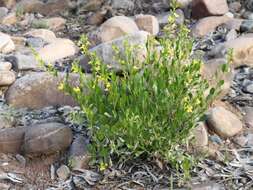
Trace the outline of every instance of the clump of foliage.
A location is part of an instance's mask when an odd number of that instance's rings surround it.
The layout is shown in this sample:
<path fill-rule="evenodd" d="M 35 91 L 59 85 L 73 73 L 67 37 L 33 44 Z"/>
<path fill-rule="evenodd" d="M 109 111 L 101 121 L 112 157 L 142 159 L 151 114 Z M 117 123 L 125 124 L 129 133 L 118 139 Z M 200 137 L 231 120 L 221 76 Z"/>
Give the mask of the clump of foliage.
<path fill-rule="evenodd" d="M 191 130 L 203 116 L 208 107 L 218 93 L 224 81 L 218 81 L 216 88 L 209 88 L 208 82 L 201 77 L 201 68 L 202 62 L 191 58 L 193 45 L 193 41 L 189 35 L 189 31 L 185 25 L 176 25 L 175 20 L 176 16 L 172 14 L 169 19 L 169 23 L 164 32 L 164 36 L 157 40 L 151 37 L 148 41 L 147 46 L 147 55 L 144 61 L 137 60 L 133 52 L 139 47 L 132 47 L 126 41 L 125 46 L 125 56 L 120 56 L 119 49 L 115 47 L 115 58 L 122 68 L 122 72 L 120 76 L 111 68 L 103 63 L 95 54 L 88 51 L 89 44 L 87 39 L 84 35 L 80 41 L 80 45 L 82 52 L 90 58 L 90 64 L 92 68 L 92 76 L 88 80 L 77 61 L 72 65 L 72 72 L 79 74 L 80 85 L 73 87 L 68 82 L 68 74 L 65 80 L 59 87 L 73 97 L 79 105 L 87 120 L 91 139 L 91 144 L 90 149 L 91 153 L 100 165 L 102 169 L 109 164 L 115 159 L 123 161 L 136 158 L 144 157 L 155 158 L 169 163 L 179 169 L 189 170 L 191 160 L 185 148 Z M 211 91 L 207 96 L 205 93 L 208 89 Z"/>

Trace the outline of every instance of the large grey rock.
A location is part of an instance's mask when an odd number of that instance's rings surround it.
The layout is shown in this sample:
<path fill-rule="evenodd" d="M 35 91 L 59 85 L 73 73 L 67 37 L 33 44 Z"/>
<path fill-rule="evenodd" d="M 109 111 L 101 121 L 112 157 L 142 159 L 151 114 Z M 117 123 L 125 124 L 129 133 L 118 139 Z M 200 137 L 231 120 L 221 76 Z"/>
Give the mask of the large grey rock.
<path fill-rule="evenodd" d="M 33 54 L 29 53 L 30 54 L 26 54 L 18 52 L 13 55 L 5 58 L 7 61 L 11 62 L 15 71 L 23 71 L 32 70 L 36 70 L 41 68 L 38 63 Z"/>
<path fill-rule="evenodd" d="M 140 31 L 126 36 L 124 36 L 115 40 L 101 44 L 95 47 L 90 50 L 91 52 L 95 52 L 98 56 L 103 62 L 104 63 L 111 66 L 112 67 L 117 70 L 121 70 L 121 65 L 114 58 L 116 54 L 113 48 L 113 46 L 117 46 L 119 49 L 120 53 L 124 58 L 125 52 L 124 42 L 126 41 L 128 42 L 130 46 L 137 46 L 140 48 L 134 48 L 133 57 L 140 61 L 144 60 L 146 56 L 147 51 L 146 47 L 146 43 L 148 38 L 149 33 L 142 31 Z"/>
<path fill-rule="evenodd" d="M 26 154 L 36 154 L 34 155 L 43 154 L 49 154 L 64 150 L 69 147 L 72 141 L 73 135 L 72 137 L 72 132 L 70 128 L 60 123 L 47 123 L 43 124 L 33 124 L 35 125 L 29 127 L 29 129 L 25 132 L 23 149 Z"/>
<path fill-rule="evenodd" d="M 10 87 L 6 93 L 6 100 L 8 104 L 14 107 L 23 108 L 28 107 L 26 108 L 31 108 L 36 109 L 45 107 L 49 106 L 66 105 L 70 105 L 72 106 L 76 104 L 72 97 L 68 96 L 58 89 L 60 83 L 64 77 L 64 73 L 59 73 L 58 78 L 44 72 L 39 73 L 34 73 L 28 74 L 20 78 Z M 70 74 L 70 80 L 75 86 L 78 82 L 78 76 Z"/>

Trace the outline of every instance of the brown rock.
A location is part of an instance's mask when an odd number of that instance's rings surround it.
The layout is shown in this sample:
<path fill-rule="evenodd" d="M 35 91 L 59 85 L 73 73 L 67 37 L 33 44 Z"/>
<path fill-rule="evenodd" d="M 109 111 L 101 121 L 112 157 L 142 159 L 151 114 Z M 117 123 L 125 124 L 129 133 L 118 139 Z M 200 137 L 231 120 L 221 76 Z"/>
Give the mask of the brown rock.
<path fill-rule="evenodd" d="M 36 37 L 41 38 L 45 41 L 49 43 L 51 43 L 55 41 L 57 39 L 55 33 L 52 31 L 45 29 L 32 29 L 32 30 L 26 33 L 25 32 L 25 36 L 29 37 L 33 36 L 31 37 Z"/>
<path fill-rule="evenodd" d="M 157 18 L 152 15 L 138 15 L 135 17 L 135 21 L 139 29 L 144 31 L 148 32 L 153 35 L 157 35 L 159 32 L 159 24 Z"/>
<path fill-rule="evenodd" d="M 6 99 L 7 103 L 15 107 L 21 108 L 25 107 L 35 109 L 41 108 L 49 106 L 64 105 L 70 105 L 72 106 L 76 104 L 72 97 L 65 95 L 62 91 L 58 90 L 58 84 L 63 80 L 64 74 L 60 72 L 57 78 L 47 73 L 41 72 L 43 73 L 31 73 L 19 79 L 10 87 L 6 93 Z M 70 74 L 70 80 L 74 85 L 78 83 L 78 76 Z"/>
<path fill-rule="evenodd" d="M 12 84 L 16 79 L 15 73 L 11 71 L 0 71 L 0 86 L 7 86 Z"/>
<path fill-rule="evenodd" d="M 15 45 L 11 39 L 12 38 L 8 35 L 0 32 L 0 53 L 2 53 L 6 54 L 11 52 L 15 50 Z"/>
<path fill-rule="evenodd" d="M 23 142 L 24 136 L 26 129 L 25 127 L 17 127 L 19 128 L 14 128 L 0 129 L 0 152 L 5 153 L 20 153 L 21 151 L 21 147 Z"/>
<path fill-rule="evenodd" d="M 58 31 L 62 29 L 64 29 L 66 22 L 66 20 L 64 18 L 60 17 L 55 17 L 51 18 L 45 19 L 45 23 L 46 22 L 49 29 L 53 31 Z"/>
<path fill-rule="evenodd" d="M 0 72 L 3 71 L 8 71 L 12 68 L 12 64 L 9 62 L 0 62 Z"/>
<path fill-rule="evenodd" d="M 25 133 L 24 141 L 24 145 L 23 149 L 26 154 L 36 154 L 34 155 L 43 154 L 49 154 L 64 150 L 69 147 L 72 141 L 72 132 L 70 128 L 62 124 L 58 123 L 47 123 L 43 124 L 39 124 L 28 127 L 30 128 Z"/>
<path fill-rule="evenodd" d="M 1 23 L 4 25 L 13 25 L 17 23 L 18 22 L 18 18 L 16 17 L 16 13 L 11 13 L 9 14 L 3 18 L 2 19 Z"/>
<path fill-rule="evenodd" d="M 225 138 L 231 137 L 237 134 L 242 131 L 243 128 L 242 123 L 238 118 L 236 115 L 222 107 L 214 107 L 216 108 L 212 108 L 207 115 L 207 123 L 209 128 L 213 130 L 219 135 Z"/>
<path fill-rule="evenodd" d="M 239 31 L 240 29 L 240 27 L 243 21 L 243 19 L 232 18 L 229 20 L 224 24 L 227 29 L 232 30 L 233 29 Z"/>
<path fill-rule="evenodd" d="M 89 16 L 87 20 L 87 24 L 92 25 L 99 25 L 103 23 L 105 19 L 104 14 L 100 12 L 95 12 L 97 13 L 94 13 L 90 16 Z"/>
<path fill-rule="evenodd" d="M 201 19 L 193 26 L 192 31 L 192 35 L 195 37 L 201 37 L 206 35 L 211 32 L 215 31 L 215 30 L 218 26 L 227 22 L 232 19 L 226 16 L 211 16 L 209 17 L 203 18 Z"/>
<path fill-rule="evenodd" d="M 192 14 L 193 18 L 201 18 L 209 16 L 216 16 L 223 15 L 229 11 L 227 1 L 225 0 L 211 0 L 213 1 L 207 0 L 193 0 L 192 5 Z"/>
<path fill-rule="evenodd" d="M 33 13 L 33 12 L 37 12 L 44 15 L 53 15 L 59 13 L 63 11 L 69 7 L 69 1 L 67 0 L 52 0 L 46 3 L 44 3 L 38 0 L 21 0 L 23 1 L 19 2 L 17 6 L 24 10 L 24 12 Z"/>
<path fill-rule="evenodd" d="M 114 40 L 125 35 L 134 33 L 138 31 L 140 31 L 139 30 L 136 24 L 132 19 L 125 16 L 116 16 L 111 18 L 102 24 L 99 31 L 99 38 L 100 38 L 102 43 Z"/>
<path fill-rule="evenodd" d="M 58 168 L 56 172 L 58 177 L 62 180 L 67 180 L 70 175 L 70 169 L 65 165 L 63 165 L 59 168 Z"/>
<path fill-rule="evenodd" d="M 42 60 L 48 63 L 53 63 L 58 60 L 61 59 L 75 55 L 78 51 L 78 49 L 76 45 L 71 40 L 67 39 L 63 39 L 57 38 L 54 42 L 50 44 L 45 46 L 41 49 L 38 52 Z"/>
<path fill-rule="evenodd" d="M 0 0 L 0 6 L 4 6 L 8 8 L 9 8 L 13 7 L 16 3 L 16 0 Z"/>

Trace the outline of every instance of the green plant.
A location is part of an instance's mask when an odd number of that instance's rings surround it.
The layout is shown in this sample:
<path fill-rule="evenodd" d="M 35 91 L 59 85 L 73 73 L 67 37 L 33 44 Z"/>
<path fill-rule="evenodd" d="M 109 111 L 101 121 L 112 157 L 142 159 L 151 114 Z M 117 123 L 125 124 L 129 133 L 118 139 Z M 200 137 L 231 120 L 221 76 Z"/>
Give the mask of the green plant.
<path fill-rule="evenodd" d="M 114 46 L 115 52 L 115 58 L 122 68 L 122 72 L 120 76 L 112 69 L 101 61 L 95 54 L 88 51 L 88 42 L 87 37 L 83 36 L 80 41 L 80 48 L 85 55 L 89 56 L 92 69 L 92 77 L 88 79 L 78 63 L 74 62 L 72 68 L 72 72 L 79 74 L 80 85 L 76 87 L 71 86 L 68 82 L 68 75 L 59 88 L 72 96 L 79 105 L 87 120 L 90 137 L 92 142 L 90 148 L 91 153 L 99 164 L 101 169 L 105 169 L 114 159 L 125 161 L 129 159 L 149 157 L 159 159 L 169 163 L 178 170 L 183 170 L 188 178 L 190 174 L 190 169 L 194 159 L 187 153 L 186 146 L 191 129 L 195 127 L 197 122 L 201 119 L 208 107 L 218 93 L 224 81 L 219 81 L 215 88 L 211 88 L 210 92 L 207 97 L 204 92 L 209 88 L 208 82 L 202 78 L 200 73 L 202 62 L 191 58 L 193 44 L 193 40 L 189 37 L 189 31 L 185 25 L 175 25 L 175 15 L 171 15 L 168 26 L 166 27 L 164 37 L 157 40 L 151 37 L 148 41 L 147 46 L 147 55 L 144 61 L 137 60 L 134 55 L 134 51 L 139 47 L 132 47 L 126 41 L 124 55 L 123 57 L 118 48 Z M 223 65 L 224 72 L 227 67 Z"/>
<path fill-rule="evenodd" d="M 21 7 L 20 5 L 16 7 L 15 13 L 18 18 L 19 18 L 23 17 L 25 12 L 24 13 L 24 9 L 22 5 Z"/>

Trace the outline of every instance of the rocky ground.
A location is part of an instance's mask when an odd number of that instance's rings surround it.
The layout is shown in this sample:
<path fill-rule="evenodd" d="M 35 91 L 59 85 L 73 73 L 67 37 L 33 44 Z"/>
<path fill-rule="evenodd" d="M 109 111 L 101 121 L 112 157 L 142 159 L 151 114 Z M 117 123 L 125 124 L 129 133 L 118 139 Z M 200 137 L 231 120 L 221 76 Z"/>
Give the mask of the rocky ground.
<path fill-rule="evenodd" d="M 85 125 L 71 122 L 72 113 L 80 111 L 73 99 L 59 91 L 57 87 L 74 59 L 79 59 L 85 71 L 89 73 L 89 66 L 86 59 L 82 56 L 76 44 L 81 34 L 87 34 L 91 42 L 91 51 L 96 51 L 106 64 L 110 64 L 114 67 L 119 66 L 110 59 L 113 55 L 112 44 L 121 46 L 127 34 L 130 44 L 145 44 L 148 34 L 160 36 L 170 14 L 170 8 L 167 0 L 38 0 L 0 0 L 0 150 L 0 189 L 46 189 L 50 190 L 103 189 L 171 189 L 172 185 L 176 188 L 180 187 L 181 176 L 167 166 L 159 168 L 159 163 L 135 161 L 128 164 L 119 164 L 103 172 L 99 172 L 96 168 L 92 168 L 87 165 L 88 156 L 86 148 L 89 142 Z M 196 138 L 195 149 L 204 150 L 209 154 L 192 172 L 192 180 L 185 184 L 181 188 L 198 190 L 207 189 L 213 190 L 224 189 L 253 189 L 253 51 L 253 0 L 247 0 L 177 0 L 181 5 L 177 11 L 178 15 L 177 23 L 186 23 L 191 30 L 191 34 L 195 38 L 194 55 L 204 60 L 203 76 L 212 82 L 212 78 L 220 65 L 225 63 L 225 54 L 231 47 L 234 52 L 234 58 L 229 73 L 218 77 L 225 80 L 221 95 L 208 112 L 206 122 L 200 124 L 193 134 Z M 30 47 L 34 48 L 43 60 L 54 65 L 61 72 L 57 78 L 47 74 L 35 58 Z M 70 78 L 74 84 L 78 76 L 71 74 Z"/>

